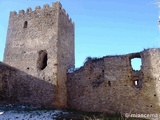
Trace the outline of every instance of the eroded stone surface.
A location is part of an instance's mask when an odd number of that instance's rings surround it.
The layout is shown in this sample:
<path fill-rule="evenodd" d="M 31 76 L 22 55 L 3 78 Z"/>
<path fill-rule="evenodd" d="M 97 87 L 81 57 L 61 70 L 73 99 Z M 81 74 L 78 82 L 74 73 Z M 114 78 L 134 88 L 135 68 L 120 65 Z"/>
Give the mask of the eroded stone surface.
<path fill-rule="evenodd" d="M 46 82 L 54 86 L 55 93 L 54 97 L 56 98 L 52 102 L 53 105 L 57 106 L 57 108 L 65 108 L 67 105 L 66 84 L 66 72 L 68 68 L 73 67 L 74 69 L 74 24 L 59 2 L 54 2 L 51 7 L 47 4 L 42 7 L 44 8 L 36 7 L 34 11 L 30 8 L 26 9 L 28 11 L 20 10 L 18 14 L 15 12 L 11 12 L 10 15 L 6 45 L 4 57 L 4 63 L 23 71 L 28 74 Z M 29 88 L 25 84 L 24 87 Z"/>
<path fill-rule="evenodd" d="M 68 92 L 68 103 L 70 108 L 86 111 L 99 112 L 106 112 L 113 113 L 118 112 L 123 114 L 128 113 L 141 113 L 145 114 L 154 113 L 160 113 L 160 86 L 159 88 L 160 82 L 160 73 L 159 75 L 160 69 L 159 70 L 160 62 L 159 60 L 160 56 L 160 49 L 149 49 L 143 51 L 139 53 L 135 53 L 126 55 L 112 56 L 106 56 L 100 59 L 94 60 L 88 60 L 83 67 L 73 73 L 68 74 L 68 80 L 67 84 Z M 131 66 L 131 59 L 140 57 L 142 61 L 142 65 L 140 71 L 134 71 Z M 139 80 L 138 85 L 135 85 L 135 80 Z"/>
<path fill-rule="evenodd" d="M 48 82 L 36 77 L 26 73 L 22 71 L 15 68 L 9 66 L 5 64 L 0 62 L 0 85 L 0 102 L 7 102 L 16 104 L 21 105 L 31 105 L 39 107 L 54 107 L 53 104 L 52 105 L 55 95 L 55 90 L 54 92 L 55 87 L 54 85 Z"/>
<path fill-rule="evenodd" d="M 123 114 L 128 113 L 141 113 L 148 114 L 150 113 L 155 114 L 160 113 L 160 62 L 160 49 L 148 49 L 141 52 L 124 55 L 112 56 L 106 56 L 102 58 L 94 59 L 90 58 L 80 69 L 74 71 L 74 24 L 59 2 L 55 2 L 52 7 L 45 5 L 42 8 L 38 6 L 33 10 L 29 7 L 26 12 L 22 9 L 19 13 L 13 12 L 10 13 L 10 18 L 6 45 L 4 57 L 4 61 L 6 64 L 0 62 L 0 102 L 12 102 L 18 104 L 31 105 L 43 107 L 50 107 L 63 108 L 67 107 L 67 99 L 68 101 L 68 108 L 91 112 L 98 112 L 119 113 Z M 140 58 L 142 62 L 141 69 L 138 71 L 133 70 L 131 66 L 131 58 Z"/>

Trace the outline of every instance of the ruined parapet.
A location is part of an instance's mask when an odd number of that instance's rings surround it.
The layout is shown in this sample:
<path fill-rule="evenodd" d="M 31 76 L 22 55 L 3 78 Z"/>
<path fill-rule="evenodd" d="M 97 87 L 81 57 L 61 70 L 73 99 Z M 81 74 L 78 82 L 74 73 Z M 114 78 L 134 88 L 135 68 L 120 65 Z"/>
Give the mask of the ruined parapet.
<path fill-rule="evenodd" d="M 159 86 L 160 84 L 159 80 L 160 76 L 160 64 L 159 60 L 160 56 L 160 49 L 149 49 L 138 53 L 134 53 L 125 55 L 111 56 L 106 56 L 100 59 L 96 62 L 92 61 L 92 60 L 83 66 L 78 70 L 74 72 L 68 74 L 68 79 L 67 83 L 68 87 L 68 104 L 70 108 L 75 109 L 91 112 L 97 112 L 120 113 L 125 115 L 125 113 L 140 114 L 156 114 L 160 112 L 160 92 L 159 94 L 160 88 Z M 140 58 L 142 62 L 141 69 L 137 71 L 133 69 L 131 65 L 131 60 L 134 58 Z M 95 77 L 99 75 L 102 77 Z"/>
<path fill-rule="evenodd" d="M 74 66 L 74 25 L 72 21 L 68 15 L 62 7 L 61 2 L 54 2 L 51 7 L 47 4 L 43 5 L 43 7 L 38 6 L 34 8 L 36 9 L 27 8 L 27 10 L 21 10 L 17 13 L 15 12 L 11 12 L 9 21 L 7 38 L 4 56 L 4 62 L 9 65 L 13 67 L 17 68 L 33 76 L 45 81 L 54 85 L 54 93 L 56 93 L 52 104 L 59 108 L 64 108 L 67 106 L 66 83 L 66 78 L 67 80 L 66 73 L 67 69 Z"/>

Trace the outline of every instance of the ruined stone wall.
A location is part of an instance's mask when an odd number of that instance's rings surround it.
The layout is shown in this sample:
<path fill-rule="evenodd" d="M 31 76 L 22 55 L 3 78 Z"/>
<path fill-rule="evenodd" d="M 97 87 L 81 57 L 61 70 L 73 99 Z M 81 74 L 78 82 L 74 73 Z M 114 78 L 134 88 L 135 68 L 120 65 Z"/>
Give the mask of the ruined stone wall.
<path fill-rule="evenodd" d="M 5 63 L 21 70 L 31 75 L 43 80 L 56 86 L 54 89 L 55 91 L 55 98 L 53 104 L 59 108 L 66 107 L 67 100 L 66 97 L 66 83 L 65 85 L 66 77 L 66 72 L 68 67 L 74 66 L 74 25 L 72 21 L 64 10 L 59 2 L 52 3 L 52 7 L 46 4 L 42 8 L 38 6 L 33 11 L 30 7 L 26 11 L 20 10 L 18 14 L 15 12 L 10 12 L 10 18 L 8 28 L 8 32 L 5 51 L 4 58 Z M 62 91 L 58 91 L 60 86 L 64 86 L 62 87 Z"/>
<path fill-rule="evenodd" d="M 68 108 L 93 112 L 104 112 L 113 113 L 118 112 L 122 114 L 127 113 L 160 113 L 160 79 L 160 68 L 159 70 L 160 62 L 159 60 L 160 56 L 160 49 L 151 49 L 145 50 L 139 53 L 134 53 L 125 55 L 113 56 L 108 56 L 97 59 L 90 58 L 84 65 L 84 66 L 72 73 L 68 73 L 66 77 L 67 69 L 74 68 L 74 24 L 59 2 L 54 2 L 51 7 L 48 5 L 44 5 L 43 8 L 37 7 L 32 11 L 30 7 L 25 11 L 21 10 L 18 14 L 15 12 L 11 12 L 8 29 L 7 39 L 4 57 L 4 62 L 7 64 L 0 63 L 0 101 L 11 101 L 18 104 L 29 105 L 33 105 L 43 107 L 50 107 L 63 108 L 67 107 L 67 99 L 68 101 Z M 131 66 L 131 58 L 141 58 L 142 64 L 140 71 L 134 71 Z"/>
<path fill-rule="evenodd" d="M 160 70 L 158 66 L 160 65 L 159 59 L 160 55 L 160 49 L 149 49 L 142 52 L 125 55 L 115 56 L 107 56 L 100 59 L 89 60 L 85 65 L 78 70 L 73 73 L 68 74 L 67 89 L 68 87 L 68 106 L 73 109 L 84 110 L 82 111 L 102 112 L 115 113 L 117 112 L 122 114 L 129 113 L 159 113 L 160 111 L 159 98 L 160 100 L 159 85 L 160 85 L 159 78 L 160 78 L 159 74 L 159 70 Z M 131 58 L 141 58 L 142 62 L 141 70 L 138 71 L 134 71 L 131 66 Z M 136 86 L 135 81 L 137 81 L 137 85 Z"/>
<path fill-rule="evenodd" d="M 13 103 L 19 105 L 30 105 L 38 107 L 46 107 L 50 108 L 51 107 L 55 107 L 52 105 L 54 97 L 54 85 L 47 82 L 43 80 L 36 77 L 30 75 L 24 72 L 5 64 L 0 62 L 0 102 L 3 103 L 1 102 Z"/>

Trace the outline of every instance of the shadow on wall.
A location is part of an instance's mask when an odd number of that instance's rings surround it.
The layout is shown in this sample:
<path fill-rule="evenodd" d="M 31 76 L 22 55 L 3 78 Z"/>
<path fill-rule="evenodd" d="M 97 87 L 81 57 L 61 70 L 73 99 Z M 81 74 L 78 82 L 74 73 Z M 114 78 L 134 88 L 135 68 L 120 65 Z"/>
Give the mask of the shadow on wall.
<path fill-rule="evenodd" d="M 54 85 L 47 82 L 38 78 L 32 76 L 24 72 L 5 64 L 1 62 L 0 63 L 0 102 L 3 103 L 7 102 L 8 103 L 12 103 L 20 105 L 32 105 L 37 107 L 54 108 L 53 102 L 55 98 L 54 93 L 55 86 Z"/>
<path fill-rule="evenodd" d="M 67 86 L 68 90 L 67 89 L 68 99 L 68 106 L 72 109 L 76 109 L 84 111 L 93 112 L 98 112 L 119 113 L 123 114 L 128 113 L 155 114 L 160 113 L 160 73 L 160 60 L 159 62 L 160 55 L 160 49 L 149 49 L 138 53 L 134 53 L 125 55 L 113 56 L 106 56 L 100 59 L 94 60 L 90 60 L 85 63 L 85 65 L 78 70 L 72 73 L 68 74 Z M 131 59 L 139 57 L 142 61 L 142 65 L 140 71 L 135 71 L 131 66 Z"/>

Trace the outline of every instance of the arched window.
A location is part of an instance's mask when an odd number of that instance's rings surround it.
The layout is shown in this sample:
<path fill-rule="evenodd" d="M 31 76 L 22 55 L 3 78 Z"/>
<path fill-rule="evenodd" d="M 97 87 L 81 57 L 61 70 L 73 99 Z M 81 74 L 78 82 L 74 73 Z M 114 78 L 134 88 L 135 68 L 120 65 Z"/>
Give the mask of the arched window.
<path fill-rule="evenodd" d="M 37 64 L 37 68 L 40 70 L 42 70 L 46 68 L 47 64 L 48 57 L 47 56 L 47 51 L 46 50 L 42 50 L 38 52 L 38 57 Z"/>

